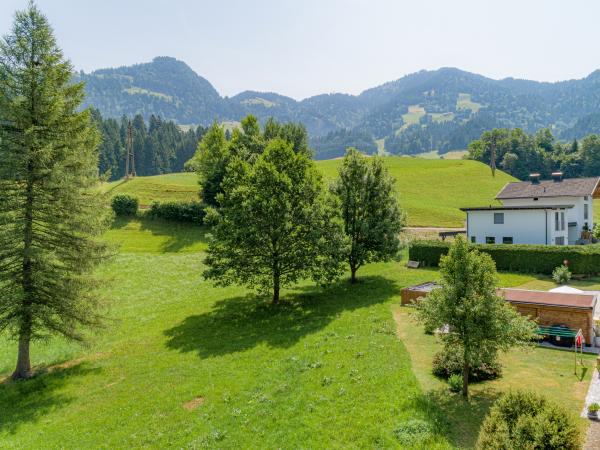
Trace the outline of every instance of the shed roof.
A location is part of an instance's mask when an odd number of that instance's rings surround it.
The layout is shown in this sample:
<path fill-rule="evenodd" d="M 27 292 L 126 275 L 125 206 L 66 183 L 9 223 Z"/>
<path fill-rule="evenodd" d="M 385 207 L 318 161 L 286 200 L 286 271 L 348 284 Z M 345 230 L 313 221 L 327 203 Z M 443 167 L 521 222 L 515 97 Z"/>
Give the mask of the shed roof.
<path fill-rule="evenodd" d="M 516 182 L 507 183 L 495 198 L 499 200 L 521 198 L 546 197 L 558 197 L 562 196 L 571 197 L 579 197 L 592 195 L 596 197 L 600 196 L 600 192 L 597 190 L 600 177 L 589 177 L 587 178 L 579 178 L 563 179 L 562 181 L 544 180 L 535 183 L 530 181 Z"/>
<path fill-rule="evenodd" d="M 593 309 L 596 299 L 596 295 L 592 293 L 588 294 L 581 294 L 530 290 L 518 289 L 507 289 L 498 289 L 498 294 L 502 296 L 508 301 L 514 303 L 520 303 L 572 308 L 583 309 Z"/>

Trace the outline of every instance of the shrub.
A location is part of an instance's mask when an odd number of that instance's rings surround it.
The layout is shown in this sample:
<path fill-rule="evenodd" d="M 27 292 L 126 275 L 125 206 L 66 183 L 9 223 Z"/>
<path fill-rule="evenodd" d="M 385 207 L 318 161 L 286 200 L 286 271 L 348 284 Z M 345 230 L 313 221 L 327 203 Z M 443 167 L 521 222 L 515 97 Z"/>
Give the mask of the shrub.
<path fill-rule="evenodd" d="M 595 413 L 593 412 L 597 412 L 600 410 L 600 406 L 598 403 L 594 402 L 595 403 L 591 403 L 588 408 L 588 412 Z"/>
<path fill-rule="evenodd" d="M 463 361 L 462 351 L 459 347 L 447 346 L 435 355 L 433 361 L 433 367 L 432 371 L 434 375 L 448 380 L 452 375 L 460 375 L 462 379 Z M 471 367 L 468 378 L 472 381 L 479 381 L 495 379 L 501 376 L 502 371 L 501 366 L 494 354 L 494 356 L 489 356 L 488 360 L 483 362 L 476 367 Z"/>
<path fill-rule="evenodd" d="M 450 390 L 450 391 L 455 392 L 459 392 L 462 390 L 463 384 L 463 379 L 462 375 L 454 374 L 453 374 L 448 378 L 448 382 Z"/>
<path fill-rule="evenodd" d="M 138 208 L 138 200 L 136 197 L 126 194 L 118 194 L 112 198 L 111 205 L 113 210 L 117 216 L 132 216 L 136 215 Z"/>
<path fill-rule="evenodd" d="M 470 247 L 489 254 L 495 262 L 497 269 L 518 272 L 551 274 L 556 267 L 562 265 L 564 260 L 568 260 L 571 272 L 581 274 L 594 274 L 600 272 L 600 247 L 592 245 L 583 246 L 524 245 L 520 244 L 472 244 Z M 417 240 L 412 242 L 409 247 L 409 259 L 420 262 L 425 265 L 438 266 L 441 255 L 447 254 L 451 243 L 440 241 Z"/>
<path fill-rule="evenodd" d="M 396 427 L 395 434 L 400 443 L 405 446 L 411 446 L 417 444 L 421 444 L 433 436 L 433 430 L 431 425 L 426 421 L 418 419 L 411 419 Z"/>
<path fill-rule="evenodd" d="M 564 265 L 560 266 L 556 267 L 552 273 L 552 277 L 556 283 L 561 284 L 566 284 L 570 281 L 572 273 L 569 270 L 568 266 Z"/>
<path fill-rule="evenodd" d="M 574 450 L 579 448 L 581 438 L 576 420 L 562 407 L 546 400 L 543 396 L 529 392 L 517 392 L 509 393 L 500 398 L 491 408 L 481 427 L 476 447 L 478 449 L 533 448 L 563 449 Z"/>
<path fill-rule="evenodd" d="M 180 222 L 185 222 L 202 224 L 205 216 L 205 207 L 202 203 L 197 201 L 183 202 L 173 202 L 153 202 L 146 214 L 148 217 Z"/>

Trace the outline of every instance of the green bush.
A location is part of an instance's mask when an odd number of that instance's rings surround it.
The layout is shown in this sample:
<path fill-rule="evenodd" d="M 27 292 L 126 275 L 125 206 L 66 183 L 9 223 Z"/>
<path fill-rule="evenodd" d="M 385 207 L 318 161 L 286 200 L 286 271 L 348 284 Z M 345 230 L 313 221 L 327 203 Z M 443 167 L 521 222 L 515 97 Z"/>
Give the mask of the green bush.
<path fill-rule="evenodd" d="M 563 408 L 547 400 L 538 394 L 517 391 L 506 394 L 502 397 L 492 406 L 481 427 L 476 447 L 481 450 L 516 448 L 562 449 L 573 450 L 580 448 L 581 442 L 581 436 L 575 419 Z"/>
<path fill-rule="evenodd" d="M 118 194 L 112 198 L 111 205 L 113 210 L 117 216 L 135 216 L 137 213 L 139 203 L 137 198 L 133 196 L 126 194 Z"/>
<path fill-rule="evenodd" d="M 463 379 L 462 375 L 454 374 L 448 378 L 448 382 L 450 390 L 451 391 L 456 393 L 461 391 L 463 386 Z"/>
<path fill-rule="evenodd" d="M 197 201 L 183 202 L 172 202 L 153 202 L 146 214 L 148 217 L 180 222 L 184 222 L 202 224 L 205 216 L 205 207 L 202 203 Z"/>
<path fill-rule="evenodd" d="M 556 267 L 552 273 L 552 277 L 556 283 L 561 284 L 566 284 L 570 281 L 572 273 L 569 270 L 568 266 L 564 265 L 560 266 Z"/>
<path fill-rule="evenodd" d="M 460 375 L 462 379 L 463 361 L 462 350 L 458 347 L 447 346 L 434 356 L 432 372 L 437 376 L 448 380 L 453 375 Z M 495 356 L 490 356 L 487 361 L 483 362 L 476 367 L 471 367 L 468 378 L 472 381 L 479 381 L 495 379 L 501 376 L 502 369 L 500 364 Z"/>
<path fill-rule="evenodd" d="M 489 254 L 495 262 L 498 270 L 504 270 L 518 272 L 552 274 L 556 267 L 562 265 L 566 259 L 569 263 L 570 272 L 580 274 L 595 274 L 600 272 L 600 247 L 595 245 L 581 246 L 524 245 L 520 244 L 472 244 L 471 247 L 485 253 Z M 412 242 L 409 247 L 409 259 L 420 262 L 424 265 L 437 266 L 441 256 L 447 254 L 450 246 L 449 242 L 427 240 L 418 240 Z"/>
<path fill-rule="evenodd" d="M 412 446 L 418 444 L 422 444 L 433 436 L 433 428 L 428 422 L 418 419 L 410 419 L 398 426 L 395 431 L 395 435 L 400 443 L 405 446 Z"/>

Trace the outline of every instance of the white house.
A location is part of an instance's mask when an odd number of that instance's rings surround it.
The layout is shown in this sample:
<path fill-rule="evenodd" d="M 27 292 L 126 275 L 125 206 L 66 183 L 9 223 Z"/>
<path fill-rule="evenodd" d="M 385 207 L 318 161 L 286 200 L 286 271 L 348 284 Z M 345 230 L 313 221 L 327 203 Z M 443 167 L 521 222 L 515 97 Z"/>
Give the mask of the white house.
<path fill-rule="evenodd" d="M 460 208 L 467 213 L 466 230 L 468 238 L 472 243 L 505 244 L 527 244 L 570 245 L 589 242 L 582 238 L 582 231 L 593 229 L 593 198 L 600 198 L 600 177 L 563 179 L 560 171 L 552 174 L 552 180 L 540 180 L 539 174 L 530 174 L 530 181 L 508 183 L 495 198 L 503 204 L 497 206 Z"/>

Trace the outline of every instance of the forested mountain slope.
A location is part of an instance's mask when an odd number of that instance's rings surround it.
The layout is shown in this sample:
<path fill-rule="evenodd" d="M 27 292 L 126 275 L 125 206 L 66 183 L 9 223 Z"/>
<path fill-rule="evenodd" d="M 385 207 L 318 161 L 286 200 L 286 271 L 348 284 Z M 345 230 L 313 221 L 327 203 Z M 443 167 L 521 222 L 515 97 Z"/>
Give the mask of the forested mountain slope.
<path fill-rule="evenodd" d="M 185 63 L 169 57 L 157 57 L 152 62 L 113 69 L 101 69 L 88 74 L 79 72 L 78 77 L 86 82 L 88 104 L 98 108 L 105 117 L 141 114 L 147 121 L 152 114 L 181 124 L 208 125 L 214 121 L 236 121 L 248 114 L 253 114 L 263 122 L 270 116 L 284 122 L 290 121 L 301 122 L 307 127 L 318 157 L 340 156 L 348 144 L 363 148 L 367 153 L 375 150 L 375 141 L 384 139 L 385 151 L 397 154 L 413 154 L 434 149 L 444 152 L 463 148 L 485 130 L 496 127 L 519 127 L 530 133 L 549 126 L 559 138 L 574 139 L 598 131 L 600 112 L 600 71 L 593 72 L 587 78 L 551 83 L 512 79 L 495 80 L 453 68 L 418 72 L 367 90 L 356 96 L 344 94 L 324 94 L 298 101 L 280 94 L 246 91 L 230 98 L 221 96 L 209 82 L 197 74 Z"/>

